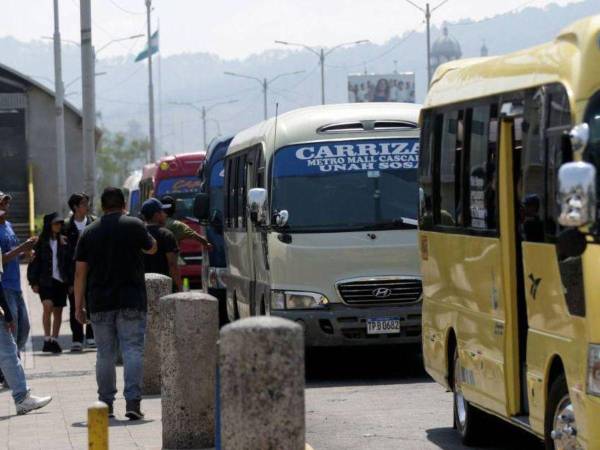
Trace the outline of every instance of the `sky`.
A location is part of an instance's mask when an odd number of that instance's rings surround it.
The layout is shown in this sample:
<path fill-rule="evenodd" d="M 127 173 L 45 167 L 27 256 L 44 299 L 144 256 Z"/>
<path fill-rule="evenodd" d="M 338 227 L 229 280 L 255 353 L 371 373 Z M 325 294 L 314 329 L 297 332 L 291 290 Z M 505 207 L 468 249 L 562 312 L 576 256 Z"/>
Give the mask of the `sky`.
<path fill-rule="evenodd" d="M 380 44 L 395 36 L 414 29 L 423 29 L 424 14 L 405 0 L 153 0 L 153 29 L 160 23 L 161 35 L 161 53 L 165 55 L 194 52 L 209 52 L 226 59 L 244 58 L 268 49 L 280 47 L 273 41 L 282 40 L 310 45 L 331 47 L 346 42 L 364 39 Z M 93 40 L 97 51 L 112 40 L 146 33 L 145 0 L 92 0 L 93 27 Z M 22 41 L 38 40 L 53 33 L 52 0 L 3 0 L 3 10 L 11 13 L 0 15 L 0 36 L 11 36 Z M 448 0 L 432 13 L 432 23 L 440 26 L 444 21 L 477 20 L 531 6 L 540 7 L 553 3 L 564 5 L 578 0 Z M 79 41 L 79 0 L 59 0 L 60 8 L 61 32 L 63 40 Z M 101 50 L 99 57 L 124 55 L 142 50 L 145 44 L 143 37 L 109 44 Z M 424 8 L 425 0 L 411 0 Z M 443 0 L 431 0 L 432 9 Z"/>

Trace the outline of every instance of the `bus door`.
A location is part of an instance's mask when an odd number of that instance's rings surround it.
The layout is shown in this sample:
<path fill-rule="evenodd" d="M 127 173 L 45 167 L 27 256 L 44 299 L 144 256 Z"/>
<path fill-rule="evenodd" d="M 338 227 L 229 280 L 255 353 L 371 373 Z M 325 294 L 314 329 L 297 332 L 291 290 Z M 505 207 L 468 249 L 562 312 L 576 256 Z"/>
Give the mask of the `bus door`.
<path fill-rule="evenodd" d="M 526 90 L 522 98 L 522 114 L 512 120 L 512 143 L 514 202 L 514 231 L 516 282 L 516 323 L 518 358 L 515 362 L 518 366 L 518 395 L 519 407 L 512 411 L 512 415 L 522 415 L 525 423 L 536 429 L 543 429 L 545 406 L 544 402 L 546 386 L 544 382 L 549 357 L 553 354 L 569 353 L 568 342 L 577 332 L 569 321 L 571 317 L 579 315 L 570 299 L 583 298 L 583 278 L 580 260 L 572 259 L 565 261 L 559 260 L 555 242 L 559 230 L 556 221 L 556 180 L 558 167 L 564 162 L 561 144 L 562 137 L 571 127 L 568 97 L 563 87 L 557 84 Z"/>
<path fill-rule="evenodd" d="M 266 312 L 266 305 L 267 295 L 265 291 L 266 282 L 266 256 L 264 251 L 266 240 L 266 233 L 261 227 L 257 227 L 251 220 L 247 220 L 248 248 L 249 262 L 251 270 L 250 296 L 251 308 L 253 315 L 264 315 Z M 262 146 L 258 145 L 248 152 L 247 157 L 247 192 L 253 188 L 265 188 L 265 167 Z"/>

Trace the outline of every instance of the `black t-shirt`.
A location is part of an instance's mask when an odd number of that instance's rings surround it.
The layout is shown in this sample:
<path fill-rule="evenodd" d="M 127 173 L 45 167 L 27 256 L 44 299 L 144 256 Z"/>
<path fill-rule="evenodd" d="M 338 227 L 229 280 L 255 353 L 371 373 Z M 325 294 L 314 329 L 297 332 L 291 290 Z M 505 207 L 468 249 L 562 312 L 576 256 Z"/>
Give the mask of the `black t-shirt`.
<path fill-rule="evenodd" d="M 158 225 L 148 225 L 147 228 L 149 233 L 153 236 L 157 243 L 157 252 L 153 255 L 144 255 L 144 267 L 145 273 L 156 273 L 168 276 L 170 276 L 168 262 L 166 254 L 169 253 L 178 253 L 179 251 L 177 242 L 172 232 L 165 228 Z"/>
<path fill-rule="evenodd" d="M 86 296 L 87 309 L 90 313 L 123 309 L 132 309 L 146 311 L 147 304 L 142 250 L 150 250 L 153 244 L 152 239 L 145 226 L 141 220 L 119 213 L 107 214 L 89 225 L 83 232 L 77 245 L 76 256 L 76 261 L 87 262 L 89 267 Z"/>

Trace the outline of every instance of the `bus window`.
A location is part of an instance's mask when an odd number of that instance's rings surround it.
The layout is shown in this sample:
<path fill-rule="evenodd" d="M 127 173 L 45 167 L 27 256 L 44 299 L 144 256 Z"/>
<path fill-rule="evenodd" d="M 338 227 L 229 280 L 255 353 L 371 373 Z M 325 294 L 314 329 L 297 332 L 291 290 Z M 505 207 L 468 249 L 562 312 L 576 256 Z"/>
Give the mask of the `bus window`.
<path fill-rule="evenodd" d="M 496 199 L 497 195 L 497 163 L 496 159 L 497 151 L 497 105 L 483 105 L 474 107 L 471 111 L 468 165 L 468 178 L 469 224 L 470 228 L 478 230 L 495 230 L 497 221 Z"/>
<path fill-rule="evenodd" d="M 236 181 L 237 202 L 236 203 L 236 227 L 241 228 L 247 226 L 246 217 L 246 173 L 247 169 L 246 162 L 246 156 L 245 154 L 238 157 L 238 175 Z"/>
<path fill-rule="evenodd" d="M 439 192 L 440 205 L 439 203 L 440 213 L 438 219 L 440 224 L 446 226 L 454 226 L 458 224 L 460 215 L 458 211 L 460 194 L 460 189 L 457 189 L 457 185 L 460 186 L 460 152 L 462 149 L 462 142 L 459 138 L 459 118 L 459 111 L 452 111 L 444 114 L 443 126 L 441 138 L 440 157 L 440 181 Z"/>
<path fill-rule="evenodd" d="M 563 155 L 562 143 L 563 135 L 570 130 L 571 126 L 570 108 L 568 98 L 566 91 L 562 85 L 557 84 L 548 87 L 548 127 L 546 131 L 547 148 L 547 185 L 545 229 L 546 238 L 551 240 L 555 238 L 558 232 L 558 225 L 554 219 L 560 213 L 558 203 L 554 201 L 557 187 L 557 175 L 559 167 L 570 160 L 572 155 Z"/>
<path fill-rule="evenodd" d="M 524 241 L 539 242 L 544 242 L 545 194 L 545 175 L 544 171 L 545 159 L 542 132 L 544 128 L 544 89 L 528 90 L 525 95 L 524 112 L 522 126 L 523 148 L 521 158 L 521 183 L 522 189 L 520 201 L 521 205 L 520 221 L 521 225 L 521 236 Z"/>
<path fill-rule="evenodd" d="M 423 119 L 423 124 L 420 150 L 419 173 L 421 188 L 421 195 L 423 195 L 423 209 L 420 213 L 420 228 L 431 228 L 433 221 L 433 156 L 434 130 L 432 113 L 426 113 Z"/>

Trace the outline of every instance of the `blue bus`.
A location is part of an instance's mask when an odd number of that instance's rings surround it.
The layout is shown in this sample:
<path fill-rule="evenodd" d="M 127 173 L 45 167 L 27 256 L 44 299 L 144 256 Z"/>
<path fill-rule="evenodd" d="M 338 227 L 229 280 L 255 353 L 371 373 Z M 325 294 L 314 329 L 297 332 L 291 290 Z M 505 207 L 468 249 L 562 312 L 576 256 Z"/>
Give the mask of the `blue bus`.
<path fill-rule="evenodd" d="M 224 158 L 233 136 L 215 138 L 209 145 L 204 163 L 199 172 L 201 183 L 200 193 L 209 198 L 210 210 L 205 212 L 198 218 L 205 227 L 207 239 L 213 247 L 204 257 L 203 261 L 208 261 L 208 264 L 203 264 L 202 282 L 203 290 L 219 300 L 219 314 L 220 326 L 228 323 L 226 305 L 226 288 L 224 282 L 224 275 L 227 269 L 223 232 L 224 190 Z"/>

